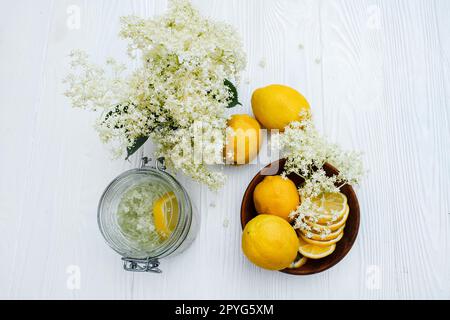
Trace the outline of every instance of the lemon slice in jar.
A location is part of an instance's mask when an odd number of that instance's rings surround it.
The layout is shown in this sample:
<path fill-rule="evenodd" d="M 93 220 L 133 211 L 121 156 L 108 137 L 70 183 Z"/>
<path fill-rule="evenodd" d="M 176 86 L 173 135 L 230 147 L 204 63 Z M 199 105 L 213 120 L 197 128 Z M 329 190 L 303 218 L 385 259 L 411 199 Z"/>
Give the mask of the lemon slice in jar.
<path fill-rule="evenodd" d="M 171 234 L 174 230 L 177 224 L 178 220 L 179 211 L 177 199 L 173 192 L 168 192 L 155 201 L 153 205 L 153 217 L 155 228 L 162 239 L 167 239 Z"/>

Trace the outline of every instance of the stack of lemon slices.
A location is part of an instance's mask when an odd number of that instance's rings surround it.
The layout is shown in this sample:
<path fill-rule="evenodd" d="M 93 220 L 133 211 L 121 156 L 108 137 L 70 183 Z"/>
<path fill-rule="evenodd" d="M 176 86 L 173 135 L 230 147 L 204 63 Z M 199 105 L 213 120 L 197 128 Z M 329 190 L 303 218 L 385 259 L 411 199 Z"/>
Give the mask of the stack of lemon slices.
<path fill-rule="evenodd" d="M 291 264 L 290 268 L 298 268 L 305 264 L 308 259 L 321 259 L 333 253 L 336 247 L 336 243 L 340 241 L 344 234 L 344 228 L 350 212 L 346 196 L 339 192 L 337 193 L 324 193 L 312 199 L 313 204 L 317 208 L 313 215 L 304 218 L 304 227 L 298 230 L 300 244 L 299 253 L 296 260 Z"/>

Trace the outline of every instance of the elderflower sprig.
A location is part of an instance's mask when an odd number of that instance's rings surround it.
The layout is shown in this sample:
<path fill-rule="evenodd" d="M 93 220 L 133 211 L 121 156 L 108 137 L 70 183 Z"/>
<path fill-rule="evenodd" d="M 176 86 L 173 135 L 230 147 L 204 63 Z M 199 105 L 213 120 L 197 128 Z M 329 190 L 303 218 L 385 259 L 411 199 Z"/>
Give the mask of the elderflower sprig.
<path fill-rule="evenodd" d="M 292 122 L 286 127 L 283 134 L 279 136 L 279 142 L 283 156 L 286 160 L 283 175 L 296 174 L 305 180 L 298 190 L 301 198 L 301 203 L 299 207 L 290 214 L 291 219 L 295 219 L 294 229 L 295 228 L 305 231 L 307 237 L 312 235 L 313 231 L 319 234 L 323 238 L 327 236 L 331 231 L 327 226 L 315 231 L 311 225 L 317 223 L 320 215 L 318 208 L 312 200 L 323 193 L 330 193 L 339 192 L 340 188 L 347 184 L 358 185 L 364 173 L 361 157 L 361 153 L 353 151 L 344 151 L 336 144 L 329 143 L 324 136 L 321 135 L 315 127 L 310 116 L 301 115 L 304 120 L 297 122 Z M 328 176 L 323 167 L 326 163 L 332 164 L 338 171 L 339 174 Z"/>
<path fill-rule="evenodd" d="M 227 119 L 224 109 L 238 104 L 237 93 L 233 83 L 238 83 L 240 72 L 244 69 L 246 61 L 240 37 L 231 26 L 206 19 L 186 0 L 169 0 L 169 9 L 167 13 L 154 19 L 143 19 L 133 16 L 121 18 L 122 28 L 119 36 L 129 41 L 128 52 L 131 59 L 141 58 L 141 66 L 125 75 L 125 67 L 111 59 L 107 61 L 107 68 L 102 68 L 89 62 L 86 53 L 79 51 L 72 52 L 72 73 L 64 80 L 68 85 L 66 95 L 75 107 L 101 111 L 96 127 L 102 141 L 115 146 L 115 154 L 120 155 L 126 150 L 128 158 L 151 137 L 157 148 L 157 156 L 163 156 L 168 166 L 181 171 L 196 180 L 206 184 L 213 189 L 218 189 L 225 181 L 224 175 L 211 169 L 209 164 L 221 163 Z M 193 147 L 198 136 L 198 124 L 201 124 L 201 159 L 199 160 Z"/>

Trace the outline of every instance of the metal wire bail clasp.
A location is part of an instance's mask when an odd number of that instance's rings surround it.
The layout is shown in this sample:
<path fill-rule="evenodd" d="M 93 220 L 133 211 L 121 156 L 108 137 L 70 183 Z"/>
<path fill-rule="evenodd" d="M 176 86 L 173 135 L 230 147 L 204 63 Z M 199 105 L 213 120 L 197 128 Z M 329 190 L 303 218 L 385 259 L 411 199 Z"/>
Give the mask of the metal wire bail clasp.
<path fill-rule="evenodd" d="M 147 157 L 142 157 L 140 162 L 140 166 L 139 166 L 141 169 L 145 167 L 152 159 Z"/>
<path fill-rule="evenodd" d="M 156 169 L 160 171 L 166 171 L 165 159 L 164 157 L 160 157 L 156 159 Z"/>
<path fill-rule="evenodd" d="M 122 259 L 124 262 L 123 266 L 125 271 L 140 272 L 147 272 L 162 273 L 162 270 L 158 268 L 160 263 L 157 259 L 153 259 L 149 258 L 145 259 L 139 259 L 127 258 L 123 257 Z"/>
<path fill-rule="evenodd" d="M 155 166 L 149 166 L 158 169 L 156 170 L 165 171 L 166 169 L 165 161 L 164 157 L 160 157 L 155 160 Z M 147 157 L 143 157 L 141 158 L 140 167 L 141 169 L 147 166 L 152 160 L 152 159 Z"/>

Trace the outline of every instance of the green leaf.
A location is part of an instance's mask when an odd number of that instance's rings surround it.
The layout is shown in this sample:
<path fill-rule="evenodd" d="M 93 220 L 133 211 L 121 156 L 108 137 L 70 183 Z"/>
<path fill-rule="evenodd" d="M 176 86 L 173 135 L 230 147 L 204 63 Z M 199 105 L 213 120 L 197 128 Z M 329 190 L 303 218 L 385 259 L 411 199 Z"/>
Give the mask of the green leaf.
<path fill-rule="evenodd" d="M 227 108 L 232 108 L 238 105 L 243 105 L 239 102 L 238 97 L 238 93 L 236 88 L 233 84 L 233 83 L 226 79 L 224 80 L 224 84 L 228 89 L 231 94 L 231 98 Z"/>
<path fill-rule="evenodd" d="M 127 148 L 127 156 L 125 160 L 128 160 L 130 156 L 132 156 L 138 149 L 144 145 L 144 143 L 150 138 L 147 136 L 143 136 L 138 138 L 134 141 L 134 142 L 133 146 Z"/>

